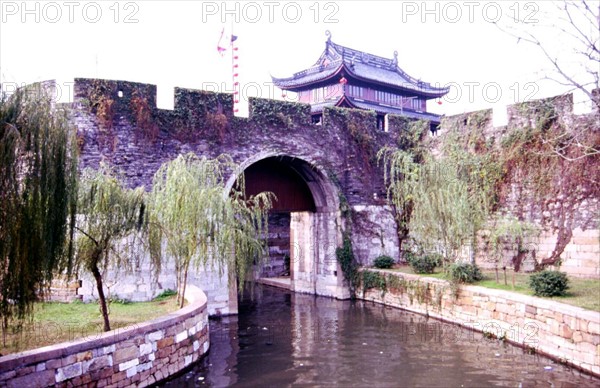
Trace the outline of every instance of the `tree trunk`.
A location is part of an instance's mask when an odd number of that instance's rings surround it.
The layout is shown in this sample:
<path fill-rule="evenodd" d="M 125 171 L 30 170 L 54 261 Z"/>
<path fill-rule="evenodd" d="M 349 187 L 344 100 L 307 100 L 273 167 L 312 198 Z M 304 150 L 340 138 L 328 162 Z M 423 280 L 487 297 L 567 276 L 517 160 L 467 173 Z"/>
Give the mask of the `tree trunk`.
<path fill-rule="evenodd" d="M 526 257 L 527 252 L 522 249 L 521 250 L 522 244 L 522 238 L 519 236 L 516 238 L 517 252 L 513 257 L 512 260 L 513 268 L 514 272 L 519 272 L 521 268 L 522 263 Z"/>
<path fill-rule="evenodd" d="M 183 273 L 183 277 L 181 287 L 181 295 L 179 305 L 180 308 L 183 308 L 184 304 L 184 297 L 187 283 L 187 279 L 188 269 L 189 265 L 186 265 Z"/>
<path fill-rule="evenodd" d="M 110 327 L 108 310 L 105 296 L 103 290 L 103 283 L 102 276 L 96 264 L 91 267 L 91 271 L 96 281 L 100 305 L 104 323 L 104 331 L 111 331 Z"/>

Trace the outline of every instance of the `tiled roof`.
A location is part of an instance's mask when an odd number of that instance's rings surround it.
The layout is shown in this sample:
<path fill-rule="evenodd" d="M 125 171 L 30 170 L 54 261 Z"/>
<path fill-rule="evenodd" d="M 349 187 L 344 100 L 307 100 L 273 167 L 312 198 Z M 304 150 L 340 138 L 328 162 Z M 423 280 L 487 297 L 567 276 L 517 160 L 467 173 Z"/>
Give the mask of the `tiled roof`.
<path fill-rule="evenodd" d="M 291 78 L 273 78 L 274 83 L 281 89 L 298 91 L 311 88 L 314 83 L 325 81 L 341 73 L 346 76 L 369 82 L 375 82 L 393 89 L 421 95 L 427 98 L 435 98 L 443 96 L 448 92 L 448 88 L 436 87 L 416 79 L 410 76 L 397 66 L 397 52 L 394 53 L 394 58 L 390 59 L 366 53 L 333 43 L 328 38 L 325 50 L 313 67 L 294 74 Z"/>
<path fill-rule="evenodd" d="M 342 98 L 335 100 L 330 100 L 318 103 L 315 103 L 311 104 L 311 113 L 318 113 L 322 112 L 324 108 L 337 106 L 338 102 Z"/>
<path fill-rule="evenodd" d="M 435 124 L 440 124 L 440 116 L 432 113 L 415 111 L 410 109 L 403 109 L 399 107 L 395 107 L 386 105 L 383 105 L 373 102 L 358 100 L 352 97 L 345 96 L 340 98 L 326 101 L 314 104 L 311 105 L 311 113 L 321 113 L 324 108 L 337 106 L 341 103 L 342 99 L 355 108 L 366 110 L 371 110 L 381 114 L 393 114 L 419 120 L 427 120 Z"/>
<path fill-rule="evenodd" d="M 393 114 L 410 118 L 428 120 L 434 123 L 440 123 L 440 116 L 432 113 L 415 111 L 410 109 L 403 109 L 399 107 L 395 107 L 383 105 L 376 103 L 365 101 L 358 101 L 354 98 L 350 97 L 347 97 L 347 100 L 358 108 L 366 110 L 373 110 L 379 113 L 389 114 Z"/>

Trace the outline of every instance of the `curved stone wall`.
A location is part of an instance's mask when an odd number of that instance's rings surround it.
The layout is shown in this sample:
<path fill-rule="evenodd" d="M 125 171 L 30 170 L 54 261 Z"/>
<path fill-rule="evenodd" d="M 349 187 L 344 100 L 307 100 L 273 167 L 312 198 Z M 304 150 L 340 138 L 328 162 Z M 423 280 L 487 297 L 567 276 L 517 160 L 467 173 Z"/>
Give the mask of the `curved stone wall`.
<path fill-rule="evenodd" d="M 374 288 L 359 291 L 359 298 L 412 311 L 464 326 L 477 331 L 489 333 L 500 339 L 523 346 L 589 373 L 600 376 L 600 312 L 588 310 L 546 299 L 476 286 L 461 286 L 456 296 L 447 281 L 410 274 L 369 269 L 383 277 L 378 279 L 377 286 L 385 285 L 385 290 Z"/>
<path fill-rule="evenodd" d="M 177 373 L 201 357 L 208 351 L 209 345 L 207 301 L 206 295 L 198 288 L 188 284 L 185 298 L 190 303 L 185 307 L 168 315 L 123 329 L 117 329 L 89 338 L 45 347 L 0 357 L 0 387 L 86 386 L 90 383 L 99 387 L 113 385 L 121 387 L 150 385 Z"/>

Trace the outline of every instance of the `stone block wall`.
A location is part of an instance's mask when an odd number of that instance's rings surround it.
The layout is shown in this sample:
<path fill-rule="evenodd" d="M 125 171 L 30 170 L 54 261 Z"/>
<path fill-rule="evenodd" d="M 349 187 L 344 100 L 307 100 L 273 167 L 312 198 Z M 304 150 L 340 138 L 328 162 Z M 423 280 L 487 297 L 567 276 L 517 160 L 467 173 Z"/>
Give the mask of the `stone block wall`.
<path fill-rule="evenodd" d="M 282 213 L 269 214 L 268 237 L 268 241 L 269 257 L 268 262 L 265 263 L 260 270 L 260 277 L 268 277 L 289 276 L 290 270 L 289 262 L 290 258 L 290 213 Z"/>
<path fill-rule="evenodd" d="M 551 266 L 550 269 L 560 270 L 570 275 L 582 278 L 600 278 L 600 229 L 583 229 L 578 227 L 572 230 L 572 235 L 562 252 L 560 265 Z M 523 264 L 522 270 L 526 272 L 534 270 L 534 260 L 542 259 L 550 256 L 556 248 L 558 237 L 556 232 L 549 230 L 542 230 L 539 235 L 531 238 L 524 244 L 528 250 L 526 258 Z M 484 249 L 478 251 L 477 260 L 478 264 L 483 268 L 494 268 L 494 263 L 490 261 Z M 510 258 L 517 253 L 508 249 L 507 253 L 499 265 L 501 267 L 506 263 L 510 268 Z"/>
<path fill-rule="evenodd" d="M 104 275 L 104 291 L 107 298 L 119 299 L 138 302 L 151 300 L 165 290 L 177 290 L 175 265 L 173 260 L 167 260 L 163 263 L 161 272 L 155 280 L 149 261 L 146 256 L 139 260 L 134 260 L 135 265 L 127 271 L 123 269 L 116 270 L 111 267 Z M 220 271 L 216 268 L 197 268 L 191 263 L 188 275 L 188 284 L 202 289 L 208 299 L 208 313 L 212 316 L 228 315 L 237 313 L 237 298 L 230 298 L 231 292 L 236 293 L 235 283 L 228 282 L 227 267 Z M 86 271 L 79 274 L 81 285 L 77 292 L 77 297 L 85 302 L 96 301 L 98 297 L 96 283 L 92 275 Z"/>
<path fill-rule="evenodd" d="M 493 157 L 495 161 L 510 160 L 502 165 L 504 175 L 496 192 L 499 202 L 494 219 L 514 218 L 532 225 L 535 230 L 524 242 L 521 252 L 515 252 L 515 247 L 507 247 L 499 265 L 512 266 L 513 258 L 525 254 L 524 270 L 533 270 L 538 263 L 560 260 L 554 267 L 575 276 L 600 278 L 600 181 L 596 178 L 600 173 L 600 158 L 592 152 L 587 157 L 579 151 L 583 148 L 576 145 L 580 140 L 585 144 L 597 148 L 600 140 L 600 128 L 598 122 L 598 112 L 579 115 L 573 113 L 573 99 L 571 94 L 507 106 L 508 123 L 503 126 L 494 126 L 493 111 L 489 110 L 472 112 L 443 118 L 439 137 L 432 141 L 434 153 L 439 154 L 443 148 L 446 133 L 455 131 L 465 145 L 469 139 L 469 149 L 476 149 Z M 494 266 L 483 236 L 482 243 L 476 254 L 477 262 L 483 266 Z M 570 153 L 564 157 L 558 156 L 555 149 L 537 143 L 551 142 L 556 138 L 564 139 L 563 147 Z M 522 139 L 529 137 L 529 143 L 521 143 Z M 511 147 L 519 143 L 523 148 L 517 149 Z M 574 139 L 571 146 L 567 147 L 569 139 Z"/>
<path fill-rule="evenodd" d="M 165 379 L 177 373 L 201 357 L 209 350 L 207 298 L 201 290 L 190 285 L 186 295 L 189 305 L 175 312 L 157 319 L 104 333 L 97 336 L 0 357 L 0 387 L 43 387 L 47 386 L 70 387 L 81 387 L 91 385 L 99 387 L 117 387 L 146 386 Z"/>
<path fill-rule="evenodd" d="M 341 245 L 340 234 L 337 229 L 341 223 L 340 212 L 323 213 L 301 212 L 293 212 L 291 216 L 291 246 L 301 248 L 291 250 L 292 291 L 334 297 L 340 299 L 346 299 L 350 297 L 348 288 L 343 279 L 343 275 L 335 253 L 336 248 Z"/>
<path fill-rule="evenodd" d="M 83 299 L 81 295 L 79 295 L 78 291 L 82 284 L 81 280 L 70 280 L 63 278 L 54 278 L 50 287 L 50 292 L 47 299 L 53 302 L 58 302 L 69 303 L 74 301 Z"/>
<path fill-rule="evenodd" d="M 399 242 L 397 230 L 397 226 L 391 206 L 354 206 L 352 215 L 353 221 L 352 229 L 353 249 L 355 254 L 360 260 L 361 265 L 366 266 L 370 266 L 375 258 L 381 255 L 387 255 L 399 261 Z"/>
<path fill-rule="evenodd" d="M 497 337 L 524 347 L 532 348 L 536 351 L 600 377 L 600 312 L 592 311 L 545 299 L 475 286 L 461 286 L 456 296 L 446 281 L 414 275 L 380 270 L 368 270 L 379 275 L 385 281 L 386 289 L 376 288 L 360 291 L 358 297 L 362 299 L 397 307 L 461 325 L 477 331 L 489 333 Z"/>
<path fill-rule="evenodd" d="M 573 229 L 573 233 L 572 237 L 563 252 L 564 260 L 560 267 L 560 270 L 579 277 L 594 278 L 600 278 L 600 229 L 590 229 L 584 230 L 580 228 Z M 540 251 L 545 251 L 547 257 L 555 245 L 556 234 L 546 232 L 540 236 Z"/>

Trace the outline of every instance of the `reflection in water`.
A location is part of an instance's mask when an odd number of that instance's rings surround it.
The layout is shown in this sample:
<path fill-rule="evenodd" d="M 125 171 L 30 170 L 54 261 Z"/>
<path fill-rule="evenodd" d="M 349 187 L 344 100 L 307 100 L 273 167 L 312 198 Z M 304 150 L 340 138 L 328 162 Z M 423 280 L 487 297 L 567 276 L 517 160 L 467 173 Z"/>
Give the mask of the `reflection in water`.
<path fill-rule="evenodd" d="M 379 387 L 479 387 L 496 386 L 529 387 L 539 386 L 570 387 L 600 386 L 600 380 L 579 373 L 541 356 L 525 354 L 522 349 L 494 340 L 484 339 L 481 334 L 405 311 L 361 301 L 342 301 L 309 295 L 296 294 L 267 287 L 256 286 L 254 298 L 241 301 L 239 315 L 211 322 L 211 348 L 208 355 L 187 372 L 164 386 L 262 387 L 299 386 Z"/>

